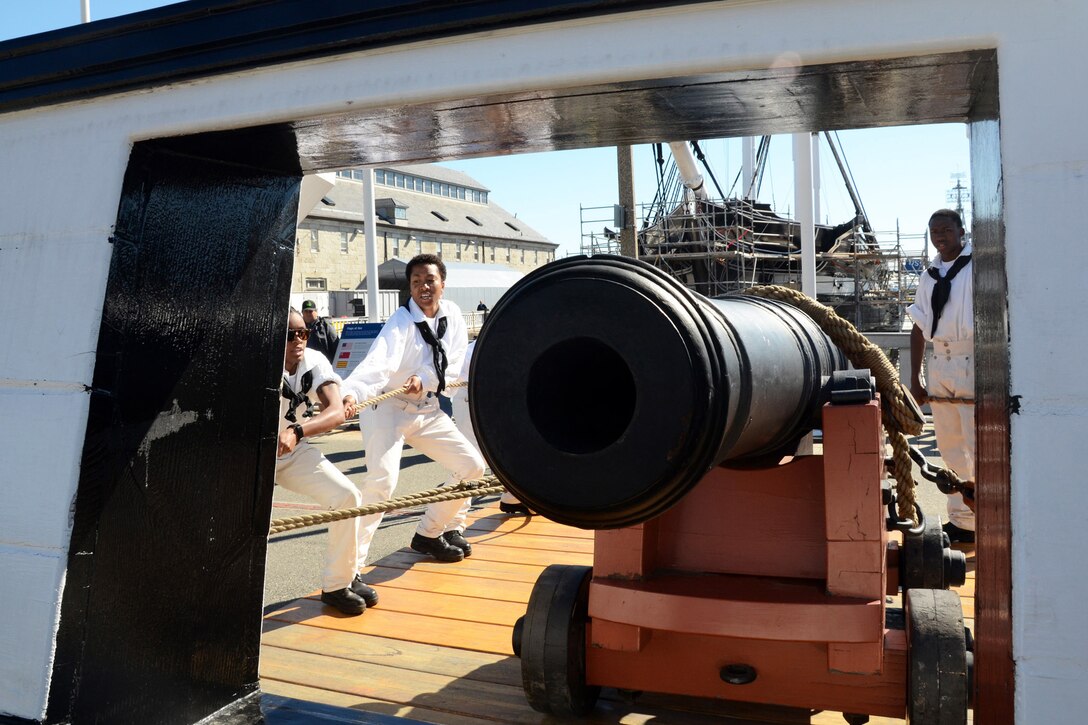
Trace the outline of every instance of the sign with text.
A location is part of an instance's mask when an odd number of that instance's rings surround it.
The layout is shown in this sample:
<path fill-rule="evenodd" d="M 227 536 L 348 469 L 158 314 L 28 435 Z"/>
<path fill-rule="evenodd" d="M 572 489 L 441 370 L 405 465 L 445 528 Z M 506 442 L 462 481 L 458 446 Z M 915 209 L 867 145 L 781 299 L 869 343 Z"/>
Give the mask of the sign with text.
<path fill-rule="evenodd" d="M 346 378 L 351 372 L 365 357 L 383 326 L 381 323 L 352 322 L 344 325 L 333 363 L 334 371 L 342 378 Z"/>

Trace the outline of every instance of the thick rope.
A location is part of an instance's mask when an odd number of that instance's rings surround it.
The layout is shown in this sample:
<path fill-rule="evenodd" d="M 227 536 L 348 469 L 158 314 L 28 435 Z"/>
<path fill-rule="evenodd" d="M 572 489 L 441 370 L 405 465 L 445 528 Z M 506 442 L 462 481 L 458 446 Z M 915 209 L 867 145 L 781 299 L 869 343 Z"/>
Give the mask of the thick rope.
<path fill-rule="evenodd" d="M 398 388 L 360 402 L 356 402 L 357 413 L 370 406 L 389 400 L 407 392 L 409 386 L 405 385 Z M 446 385 L 446 389 L 465 387 L 468 385 L 468 381 L 457 381 Z"/>
<path fill-rule="evenodd" d="M 364 506 L 275 519 L 270 522 L 270 535 L 359 516 L 366 516 L 402 508 L 407 508 L 439 502 L 501 493 L 504 489 L 501 485 L 495 485 L 498 479 L 492 475 L 481 479 L 470 481 L 463 481 L 451 486 L 442 487 L 390 499 L 386 501 Z"/>
<path fill-rule="evenodd" d="M 916 435 L 922 432 L 923 422 L 918 415 L 916 407 L 906 399 L 910 394 L 900 382 L 898 372 L 881 349 L 866 338 L 848 321 L 841 317 L 832 309 L 796 290 L 781 286 L 771 285 L 753 287 L 743 292 L 749 295 L 781 301 L 799 309 L 813 319 L 846 356 L 855 367 L 869 369 L 875 378 L 882 402 L 882 420 L 892 447 L 893 457 L 893 476 L 897 482 L 897 505 L 899 518 L 918 523 L 915 485 L 906 435 Z"/>

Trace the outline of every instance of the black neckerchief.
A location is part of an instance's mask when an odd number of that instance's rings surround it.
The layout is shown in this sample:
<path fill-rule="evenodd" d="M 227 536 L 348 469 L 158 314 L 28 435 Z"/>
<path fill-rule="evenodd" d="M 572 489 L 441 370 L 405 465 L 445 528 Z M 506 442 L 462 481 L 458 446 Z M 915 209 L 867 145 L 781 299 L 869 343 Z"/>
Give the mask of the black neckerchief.
<path fill-rule="evenodd" d="M 307 395 L 312 385 L 313 377 L 313 369 L 304 372 L 300 379 L 300 391 L 296 393 L 289 384 L 288 376 L 284 376 L 281 387 L 281 394 L 289 403 L 289 408 L 284 418 L 292 423 L 297 423 L 296 409 L 305 402 L 306 408 L 303 418 L 313 417 L 313 404 Z"/>
<path fill-rule="evenodd" d="M 932 294 L 932 302 L 933 318 L 931 330 L 931 339 L 935 334 L 936 328 L 942 312 L 950 296 L 952 279 L 971 261 L 972 255 L 960 255 L 953 264 L 945 276 L 941 278 L 938 267 L 931 267 L 926 271 L 936 281 Z"/>
<path fill-rule="evenodd" d="M 434 367 L 438 377 L 436 393 L 441 393 L 445 388 L 445 375 L 448 364 L 446 352 L 439 341 L 445 334 L 447 327 L 447 317 L 443 316 L 438 319 L 436 335 L 425 320 L 414 323 L 424 340 L 431 348 Z M 409 303 L 405 303 L 405 308 L 411 312 Z"/>

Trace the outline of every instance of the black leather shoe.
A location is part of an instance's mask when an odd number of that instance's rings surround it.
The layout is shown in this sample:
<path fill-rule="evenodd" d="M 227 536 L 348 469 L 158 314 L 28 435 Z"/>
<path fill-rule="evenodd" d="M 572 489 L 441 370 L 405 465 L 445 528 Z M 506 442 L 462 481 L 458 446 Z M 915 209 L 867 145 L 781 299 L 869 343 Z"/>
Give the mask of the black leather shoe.
<path fill-rule="evenodd" d="M 957 543 L 971 544 L 975 543 L 975 532 L 961 528 L 950 522 L 946 522 L 942 527 L 943 532 L 948 536 L 950 543 L 954 544 Z"/>
<path fill-rule="evenodd" d="M 532 515 L 532 512 L 526 504 L 520 502 L 514 503 L 510 503 L 500 502 L 499 507 L 501 512 L 510 515 L 519 515 L 517 514 L 528 516 Z"/>
<path fill-rule="evenodd" d="M 350 588 L 356 595 L 362 598 L 368 608 L 376 606 L 379 600 L 379 596 L 377 591 L 362 581 L 359 575 L 356 575 L 351 583 Z"/>
<path fill-rule="evenodd" d="M 462 561 L 465 555 L 461 549 L 450 544 L 443 537 L 429 538 L 416 533 L 410 543 L 411 549 L 420 553 L 429 554 L 439 561 L 450 563 Z"/>
<path fill-rule="evenodd" d="M 344 614 L 349 615 L 358 615 L 363 613 L 366 608 L 366 604 L 364 600 L 349 588 L 346 588 L 330 592 L 326 591 L 322 591 L 320 598 L 322 602 L 335 608 Z"/>
<path fill-rule="evenodd" d="M 471 544 L 465 539 L 460 531 L 452 530 L 443 534 L 443 538 L 451 545 L 460 549 L 463 553 L 465 558 L 470 557 L 472 550 Z"/>

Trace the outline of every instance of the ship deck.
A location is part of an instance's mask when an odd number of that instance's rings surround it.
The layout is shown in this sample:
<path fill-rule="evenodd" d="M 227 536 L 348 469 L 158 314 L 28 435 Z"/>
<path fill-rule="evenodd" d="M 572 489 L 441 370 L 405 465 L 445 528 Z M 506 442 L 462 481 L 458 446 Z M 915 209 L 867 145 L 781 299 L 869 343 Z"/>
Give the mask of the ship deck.
<path fill-rule="evenodd" d="M 358 617 L 342 616 L 318 602 L 318 592 L 280 606 L 265 616 L 260 668 L 262 690 L 267 693 L 370 713 L 441 724 L 557 722 L 529 708 L 522 690 L 519 659 L 512 655 L 511 635 L 514 621 L 523 614 L 537 575 L 550 563 L 591 565 L 594 534 L 537 517 L 506 517 L 493 505 L 472 511 L 466 536 L 474 546 L 472 556 L 459 564 L 441 564 L 402 548 L 365 569 L 364 578 L 380 589 L 381 604 Z M 606 688 L 593 714 L 570 722 L 657 723 L 813 723 L 819 725 L 845 722 L 840 714 L 649 694 L 632 698 Z M 964 547 L 968 560 L 968 581 L 959 590 L 968 626 L 974 627 L 974 547 Z M 873 717 L 871 724 L 899 723 L 903 720 Z"/>

